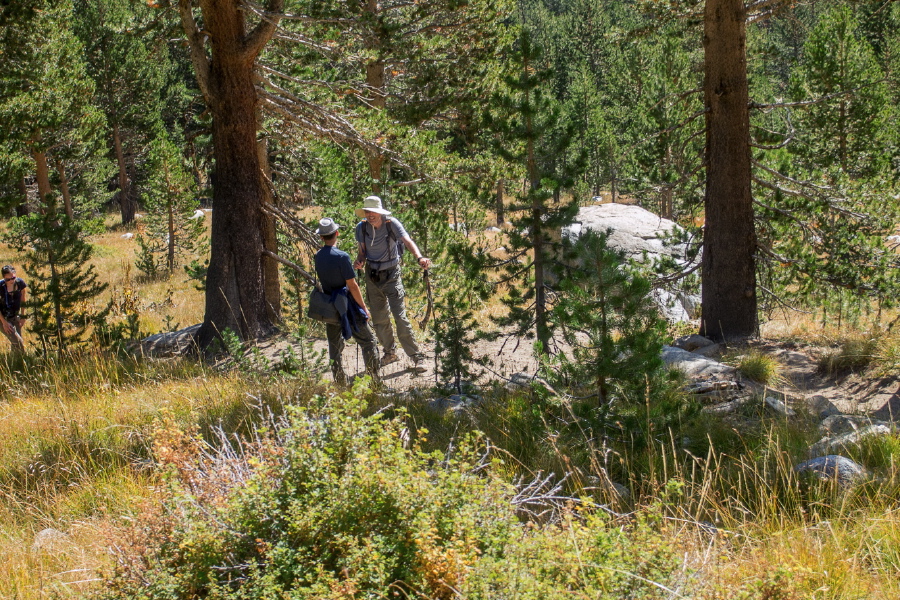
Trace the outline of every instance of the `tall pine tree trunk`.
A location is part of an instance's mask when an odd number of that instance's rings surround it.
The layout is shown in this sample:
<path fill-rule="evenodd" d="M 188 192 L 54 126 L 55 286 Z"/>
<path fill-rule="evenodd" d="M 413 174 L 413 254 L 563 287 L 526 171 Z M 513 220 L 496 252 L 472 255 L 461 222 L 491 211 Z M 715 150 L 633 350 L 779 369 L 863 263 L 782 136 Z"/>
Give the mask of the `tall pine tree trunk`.
<path fill-rule="evenodd" d="M 257 99 L 253 69 L 256 52 L 250 52 L 247 45 L 252 43 L 245 30 L 245 14 L 239 3 L 232 0 L 201 0 L 205 30 L 208 34 L 212 52 L 205 69 L 207 98 L 211 109 L 215 166 L 211 238 L 211 257 L 208 269 L 205 318 L 199 334 L 199 343 L 204 346 L 226 329 L 230 329 L 246 340 L 265 336 L 272 328 L 266 296 L 263 260 L 265 245 L 262 204 L 266 196 L 262 183 L 256 142 L 257 128 Z"/>
<path fill-rule="evenodd" d="M 135 218 L 136 208 L 136 204 L 132 196 L 130 183 L 118 123 L 113 123 L 113 138 L 118 170 L 119 194 L 119 199 L 122 223 L 127 224 L 133 222 Z"/>
<path fill-rule="evenodd" d="M 281 319 L 281 294 L 279 276 L 279 264 L 274 260 L 264 260 L 263 266 L 264 270 L 265 292 L 267 303 L 268 317 L 272 323 L 278 323 Z M 274 204 L 277 200 L 272 192 L 271 184 L 272 180 L 272 172 L 269 164 L 267 140 L 263 138 L 257 142 L 258 158 L 260 165 L 263 190 L 265 194 L 265 202 Z M 277 230 L 274 217 L 265 213 L 262 218 L 263 234 L 265 248 L 274 254 L 278 254 Z"/>
<path fill-rule="evenodd" d="M 372 107 L 379 111 L 383 111 L 386 106 L 385 75 L 385 63 L 379 59 L 375 59 L 366 65 L 366 80 L 369 96 L 369 101 Z M 374 150 L 368 150 L 367 155 L 370 176 L 372 180 L 373 193 L 380 195 L 383 191 L 383 175 L 385 159 L 382 153 Z M 373 22 L 377 22 L 379 8 L 377 0 L 367 0 L 366 4 L 365 13 Z M 382 41 L 374 36 L 366 41 L 366 48 L 377 52 Z"/>
<path fill-rule="evenodd" d="M 46 154 L 42 151 L 32 150 L 32 157 L 35 163 L 36 173 L 36 177 L 40 201 L 39 204 L 43 211 L 48 205 L 49 197 L 52 192 L 50 184 L 48 163 Z"/>
<path fill-rule="evenodd" d="M 57 160 L 56 163 L 57 170 L 60 178 L 60 188 L 62 196 L 65 214 L 70 219 L 74 219 L 74 210 L 73 206 L 64 164 L 62 160 Z"/>
<path fill-rule="evenodd" d="M 705 53 L 706 150 L 707 172 L 705 203 L 705 226 L 702 265 L 703 284 L 701 333 L 716 340 L 755 335 L 758 329 L 755 263 L 756 239 L 751 191 L 749 132 L 749 102 L 746 63 L 745 10 L 743 0 L 706 0 L 704 45 Z"/>

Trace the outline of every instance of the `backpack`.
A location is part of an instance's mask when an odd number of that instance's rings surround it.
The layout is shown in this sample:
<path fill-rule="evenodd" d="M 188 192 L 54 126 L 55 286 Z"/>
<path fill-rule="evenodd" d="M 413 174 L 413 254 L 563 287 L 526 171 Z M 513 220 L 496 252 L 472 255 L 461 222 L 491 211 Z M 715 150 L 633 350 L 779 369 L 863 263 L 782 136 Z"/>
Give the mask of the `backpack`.
<path fill-rule="evenodd" d="M 385 216 L 384 221 L 387 228 L 388 238 L 395 242 L 395 248 L 396 258 L 400 261 L 405 251 L 405 246 L 402 239 L 398 238 L 393 228 L 392 221 L 390 217 Z M 362 221 L 359 223 L 360 233 L 357 239 L 362 239 L 364 242 L 365 227 L 368 221 Z"/>

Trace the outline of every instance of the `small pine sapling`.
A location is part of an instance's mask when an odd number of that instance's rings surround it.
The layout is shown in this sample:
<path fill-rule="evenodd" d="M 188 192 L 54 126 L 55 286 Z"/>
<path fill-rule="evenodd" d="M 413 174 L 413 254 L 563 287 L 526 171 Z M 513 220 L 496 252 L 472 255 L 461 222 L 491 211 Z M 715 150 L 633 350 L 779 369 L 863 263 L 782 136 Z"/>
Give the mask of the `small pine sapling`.
<path fill-rule="evenodd" d="M 575 383 L 594 387 L 601 405 L 612 402 L 614 389 L 625 391 L 641 389 L 662 367 L 661 351 L 665 325 L 650 295 L 651 283 L 627 263 L 623 252 L 607 247 L 607 235 L 589 232 L 574 242 L 564 240 L 566 265 L 560 268 L 560 296 L 554 308 L 555 317 L 571 350 L 571 356 L 561 356 L 561 373 Z"/>
<path fill-rule="evenodd" d="M 34 214 L 14 220 L 12 227 L 17 249 L 25 252 L 25 269 L 30 275 L 29 288 L 31 292 L 28 302 L 30 315 L 29 328 L 44 344 L 53 339 L 59 352 L 64 352 L 69 345 L 82 341 L 87 327 L 105 319 L 108 310 L 95 307 L 92 303 L 108 285 L 99 281 L 94 266 L 90 262 L 93 252 L 92 246 L 86 242 L 79 224 L 66 217 L 58 216 L 53 209 L 44 214 Z"/>
<path fill-rule="evenodd" d="M 163 133 L 153 143 L 148 160 L 151 175 L 146 184 L 145 202 L 148 210 L 144 223 L 143 233 L 138 236 L 139 253 L 135 265 L 150 278 L 163 274 L 172 275 L 177 265 L 193 257 L 192 268 L 200 259 L 195 256 L 205 249 L 205 218 L 197 211 L 198 203 L 194 193 L 194 181 L 177 148 Z"/>
<path fill-rule="evenodd" d="M 446 290 L 437 299 L 434 319 L 432 323 L 435 339 L 435 353 L 440 362 L 437 373 L 446 380 L 452 381 L 457 393 L 462 393 L 462 382 L 473 378 L 471 365 L 476 361 L 471 349 L 479 340 L 479 327 L 473 309 L 477 301 L 486 297 L 488 290 L 482 283 L 482 278 L 475 276 L 483 270 L 483 259 L 473 254 L 465 242 L 449 244 L 446 258 L 447 264 L 457 265 L 461 268 L 454 271 L 452 276 L 439 278 L 440 287 Z"/>

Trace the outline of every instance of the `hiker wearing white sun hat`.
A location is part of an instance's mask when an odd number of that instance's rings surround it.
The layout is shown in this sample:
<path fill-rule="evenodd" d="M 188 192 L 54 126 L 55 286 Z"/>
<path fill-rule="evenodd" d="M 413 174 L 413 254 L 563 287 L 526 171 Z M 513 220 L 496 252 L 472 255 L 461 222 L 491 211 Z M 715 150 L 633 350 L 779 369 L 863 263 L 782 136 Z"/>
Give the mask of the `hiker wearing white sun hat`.
<path fill-rule="evenodd" d="M 391 212 L 383 208 L 381 197 L 368 195 L 363 202 L 363 207 L 354 211 L 362 220 L 356 227 L 355 233 L 359 249 L 354 269 L 366 268 L 366 298 L 372 317 L 372 321 L 378 340 L 384 349 L 381 365 L 385 366 L 399 360 L 396 351 L 394 335 L 390 320 L 392 314 L 397 330 L 397 337 L 404 351 L 414 361 L 413 370 L 417 372 L 425 372 L 424 356 L 415 340 L 405 307 L 405 294 L 401 279 L 400 256 L 404 248 L 412 253 L 420 267 L 427 270 L 432 262 L 424 256 L 398 219 L 389 216 Z"/>

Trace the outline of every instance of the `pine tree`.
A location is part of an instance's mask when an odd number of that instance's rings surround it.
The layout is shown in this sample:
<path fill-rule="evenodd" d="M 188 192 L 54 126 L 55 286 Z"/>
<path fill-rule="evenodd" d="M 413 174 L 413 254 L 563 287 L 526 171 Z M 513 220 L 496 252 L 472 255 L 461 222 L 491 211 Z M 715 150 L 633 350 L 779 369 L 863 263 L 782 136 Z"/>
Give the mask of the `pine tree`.
<path fill-rule="evenodd" d="M 16 219 L 12 225 L 17 249 L 25 253 L 26 270 L 30 274 L 29 327 L 34 334 L 40 337 L 46 350 L 47 341 L 54 344 L 59 352 L 64 352 L 72 345 L 82 342 L 87 328 L 105 319 L 106 311 L 93 305 L 98 295 L 107 288 L 107 284 L 100 282 L 94 265 L 90 262 L 93 252 L 77 222 L 56 214 L 55 207 L 51 205 L 44 215 L 37 213 Z"/>
<path fill-rule="evenodd" d="M 572 182 L 571 174 L 583 168 L 582 157 L 567 163 L 563 159 L 572 136 L 572 128 L 560 127 L 559 110 L 547 87 L 550 75 L 542 58 L 542 50 L 534 44 L 530 32 L 524 27 L 510 60 L 516 65 L 517 73 L 505 79 L 506 93 L 495 98 L 498 114 L 493 123 L 499 142 L 498 151 L 510 163 L 524 170 L 527 181 L 527 190 L 509 210 L 518 215 L 513 221 L 514 229 L 509 232 L 510 258 L 504 263 L 506 295 L 502 300 L 509 310 L 508 315 L 498 320 L 501 326 L 514 325 L 516 336 L 536 337 L 540 353 L 551 352 L 552 323 L 550 318 L 547 294 L 550 263 L 554 260 L 554 234 L 573 221 L 578 208 L 577 203 L 562 198 L 561 190 Z"/>
<path fill-rule="evenodd" d="M 884 132 L 887 98 L 884 77 L 871 47 L 859 34 L 859 24 L 848 6 L 838 6 L 827 13 L 813 30 L 804 47 L 804 57 L 792 78 L 792 95 L 795 100 L 813 100 L 808 106 L 796 111 L 795 121 L 799 131 L 799 142 L 790 147 L 801 157 L 809 170 L 838 168 L 852 177 L 871 175 L 884 168 Z"/>
<path fill-rule="evenodd" d="M 71 0 L 29 0 L 20 7 L 16 17 L 5 17 L 10 8 L 3 9 L 5 23 L 0 32 L 0 84 L 0 121 L 5 125 L 0 131 L 0 142 L 10 152 L 20 153 L 29 157 L 41 200 L 45 202 L 52 193 L 51 170 L 55 165 L 60 175 L 64 202 L 69 199 L 65 188 L 71 176 L 66 174 L 66 162 L 96 144 L 97 135 L 103 126 L 103 116 L 93 104 L 94 82 L 87 76 L 81 44 L 71 29 L 72 5 Z M 95 164 L 80 171 L 94 176 L 97 170 Z M 75 214 L 70 201 L 64 206 L 70 218 Z M 53 157 L 58 150 L 59 160 L 54 166 Z"/>
<path fill-rule="evenodd" d="M 195 183 L 179 151 L 163 132 L 159 131 L 158 136 L 151 145 L 146 167 L 149 172 L 149 177 L 145 185 L 145 203 L 148 211 L 143 224 L 143 231 L 138 237 L 140 252 L 136 266 L 152 278 L 164 270 L 170 277 L 179 265 L 192 258 L 203 245 L 202 240 L 205 230 L 205 218 L 197 218 L 198 204 L 194 190 Z"/>
<path fill-rule="evenodd" d="M 572 347 L 571 356 L 561 355 L 562 375 L 567 376 L 574 385 L 593 387 L 601 404 L 612 402 L 616 388 L 627 393 L 639 391 L 662 367 L 661 353 L 666 325 L 652 299 L 650 282 L 626 262 L 624 252 L 611 249 L 607 246 L 607 234 L 588 232 L 575 241 L 566 240 L 565 263 L 571 267 L 560 266 L 560 298 L 553 310 L 567 343 Z"/>
<path fill-rule="evenodd" d="M 145 148 L 162 118 L 164 103 L 175 104 L 167 109 L 173 111 L 181 108 L 176 95 L 165 88 L 174 70 L 164 38 L 155 36 L 149 25 L 156 16 L 147 4 L 121 0 L 83 0 L 75 4 L 74 29 L 83 45 L 89 74 L 96 86 L 96 101 L 105 114 L 107 126 L 104 133 L 118 170 L 118 197 L 123 223 L 134 221 L 137 202 L 134 184 L 138 176 L 137 169 L 146 154 Z"/>

